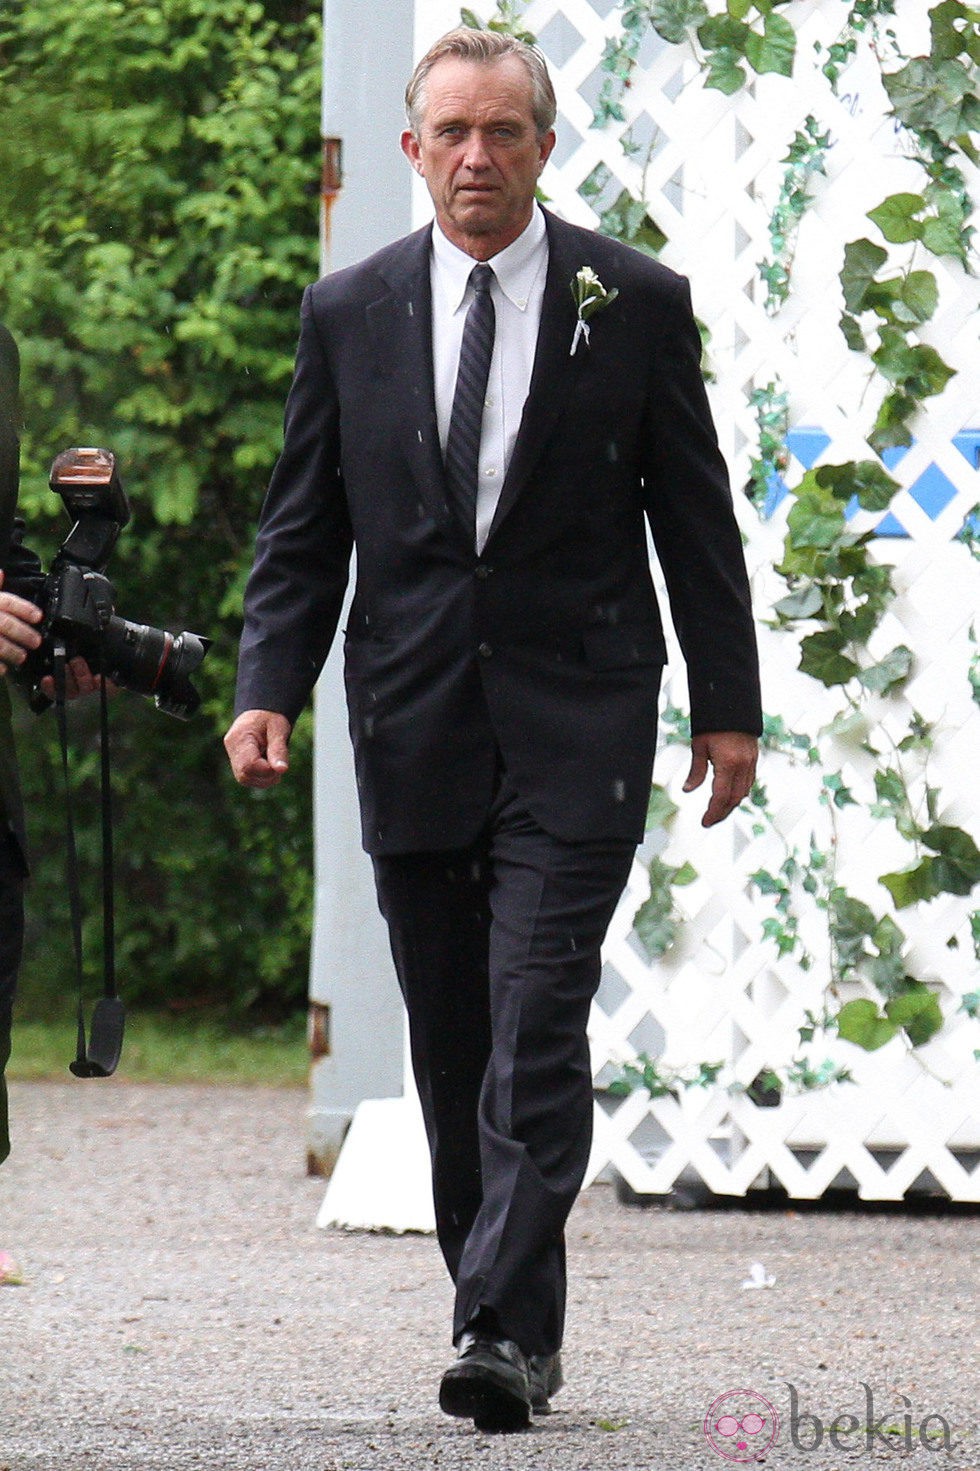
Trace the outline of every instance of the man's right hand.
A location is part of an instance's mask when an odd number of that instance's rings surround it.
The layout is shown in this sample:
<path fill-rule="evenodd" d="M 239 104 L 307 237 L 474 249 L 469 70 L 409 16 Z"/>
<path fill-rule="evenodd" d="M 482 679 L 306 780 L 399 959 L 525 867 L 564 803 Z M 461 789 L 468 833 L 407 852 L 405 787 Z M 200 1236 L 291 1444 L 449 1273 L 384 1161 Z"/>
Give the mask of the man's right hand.
<path fill-rule="evenodd" d="M 290 722 L 280 713 L 263 710 L 248 710 L 239 715 L 226 734 L 224 743 L 235 779 L 244 786 L 261 789 L 277 785 L 289 767 L 288 743 L 292 728 Z"/>
<path fill-rule="evenodd" d="M 40 646 L 41 636 L 36 626 L 43 621 L 42 610 L 29 601 L 3 590 L 4 573 L 0 570 L 0 676 L 7 674 L 10 668 L 15 668 L 22 664 L 28 653 Z"/>

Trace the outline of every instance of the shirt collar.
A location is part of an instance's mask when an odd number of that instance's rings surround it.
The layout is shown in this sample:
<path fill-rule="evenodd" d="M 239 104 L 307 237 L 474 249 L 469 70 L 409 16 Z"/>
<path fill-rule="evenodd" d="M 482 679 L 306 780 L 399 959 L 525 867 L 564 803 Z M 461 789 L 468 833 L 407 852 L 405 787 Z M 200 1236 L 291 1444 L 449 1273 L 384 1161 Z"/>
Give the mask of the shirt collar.
<path fill-rule="evenodd" d="M 547 256 L 547 232 L 543 212 L 535 205 L 529 224 L 517 239 L 489 260 L 501 292 L 522 312 L 526 309 L 529 297 L 536 278 Z M 437 287 L 450 314 L 457 312 L 464 300 L 474 260 L 450 241 L 435 223 L 432 234 L 432 249 Z"/>

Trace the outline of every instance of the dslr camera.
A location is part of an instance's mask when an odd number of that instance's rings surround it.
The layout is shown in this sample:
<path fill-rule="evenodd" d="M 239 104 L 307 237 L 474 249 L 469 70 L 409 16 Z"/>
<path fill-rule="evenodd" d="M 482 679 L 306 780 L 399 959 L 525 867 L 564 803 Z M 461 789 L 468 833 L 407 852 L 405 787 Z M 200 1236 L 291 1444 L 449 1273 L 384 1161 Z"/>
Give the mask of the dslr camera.
<path fill-rule="evenodd" d="M 31 687 L 29 698 L 33 710 L 42 710 L 50 704 L 39 687 L 43 677 L 53 672 L 55 648 L 63 645 L 67 658 L 82 656 L 92 669 L 125 688 L 152 698 L 161 710 L 185 720 L 197 710 L 201 699 L 190 678 L 202 662 L 212 641 L 187 631 L 175 634 L 117 616 L 113 584 L 103 575 L 120 532 L 130 519 L 130 505 L 120 482 L 114 453 L 103 448 L 71 448 L 58 455 L 51 468 L 50 487 L 60 495 L 73 525 L 49 569 L 26 594 L 43 610 L 42 642 L 21 668 Z"/>

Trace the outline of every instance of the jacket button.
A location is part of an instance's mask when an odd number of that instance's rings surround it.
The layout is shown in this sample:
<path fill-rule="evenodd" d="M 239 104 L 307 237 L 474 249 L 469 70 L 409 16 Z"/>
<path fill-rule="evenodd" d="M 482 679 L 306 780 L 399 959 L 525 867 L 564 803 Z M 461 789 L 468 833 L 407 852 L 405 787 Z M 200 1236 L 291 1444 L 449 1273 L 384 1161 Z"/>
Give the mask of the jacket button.
<path fill-rule="evenodd" d="M 475 572 L 476 577 L 480 580 L 485 580 L 489 578 L 493 570 L 490 566 L 481 563 L 476 567 Z"/>
<path fill-rule="evenodd" d="M 493 652 L 492 646 L 488 642 L 484 641 L 479 644 L 478 648 L 478 652 L 481 657 L 486 659 L 491 657 Z"/>

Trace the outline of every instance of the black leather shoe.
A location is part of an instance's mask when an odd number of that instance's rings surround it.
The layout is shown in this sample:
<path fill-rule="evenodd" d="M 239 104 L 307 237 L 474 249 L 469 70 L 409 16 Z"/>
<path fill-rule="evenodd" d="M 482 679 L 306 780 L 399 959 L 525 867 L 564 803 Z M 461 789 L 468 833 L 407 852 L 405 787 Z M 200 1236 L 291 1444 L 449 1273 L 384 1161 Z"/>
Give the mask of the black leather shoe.
<path fill-rule="evenodd" d="M 531 1403 L 533 1413 L 542 1415 L 551 1413 L 550 1399 L 562 1388 L 564 1381 L 560 1351 L 552 1355 L 535 1355 L 528 1358 L 528 1372 Z"/>
<path fill-rule="evenodd" d="M 457 1361 L 443 1374 L 439 1395 L 440 1408 L 448 1415 L 473 1419 L 478 1430 L 506 1432 L 526 1429 L 531 1423 L 531 1394 L 527 1359 L 519 1347 L 509 1340 L 476 1332 L 466 1332 L 460 1337 Z"/>

